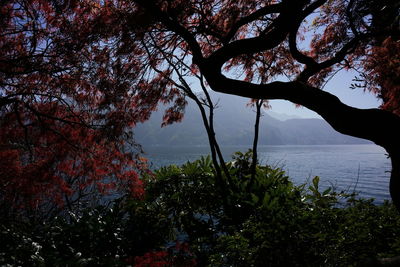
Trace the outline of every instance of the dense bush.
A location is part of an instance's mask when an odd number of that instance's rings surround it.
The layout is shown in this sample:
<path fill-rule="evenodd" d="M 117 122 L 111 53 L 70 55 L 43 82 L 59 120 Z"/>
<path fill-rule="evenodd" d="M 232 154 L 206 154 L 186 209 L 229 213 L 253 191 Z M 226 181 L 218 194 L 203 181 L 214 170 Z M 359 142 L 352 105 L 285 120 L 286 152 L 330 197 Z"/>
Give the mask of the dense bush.
<path fill-rule="evenodd" d="M 356 199 L 354 194 L 337 193 L 329 188 L 322 191 L 319 187 L 319 178 L 315 177 L 310 185 L 295 186 L 281 169 L 258 165 L 253 179 L 250 166 L 251 153 L 237 153 L 227 166 L 232 184 L 225 181 L 227 187 L 222 190 L 217 186 L 213 165 L 208 157 L 178 167 L 173 165 L 162 168 L 143 178 L 146 182 L 146 197 L 142 201 L 125 197 L 115 200 L 109 205 L 65 215 L 45 222 L 2 220 L 0 231 L 0 265 L 51 266 L 199 266 L 359 266 L 376 258 L 400 256 L 400 219 L 391 203 L 375 206 L 372 201 Z"/>
<path fill-rule="evenodd" d="M 206 158 L 177 167 L 169 166 L 156 171 L 156 178 L 148 186 L 149 201 L 155 202 L 170 214 L 172 224 L 191 246 L 191 250 L 196 253 L 199 265 L 222 266 L 347 266 L 358 265 L 377 257 L 389 257 L 400 254 L 400 219 L 394 207 L 389 203 L 379 206 L 374 205 L 372 200 L 356 199 L 354 194 L 338 193 L 329 188 L 322 191 L 319 188 L 319 178 L 315 177 L 310 186 L 294 186 L 282 170 L 268 166 L 257 166 L 255 180 L 251 183 L 250 164 L 251 154 L 236 153 L 232 162 L 227 165 L 237 190 L 230 190 L 225 203 L 216 185 L 212 166 L 210 160 Z"/>

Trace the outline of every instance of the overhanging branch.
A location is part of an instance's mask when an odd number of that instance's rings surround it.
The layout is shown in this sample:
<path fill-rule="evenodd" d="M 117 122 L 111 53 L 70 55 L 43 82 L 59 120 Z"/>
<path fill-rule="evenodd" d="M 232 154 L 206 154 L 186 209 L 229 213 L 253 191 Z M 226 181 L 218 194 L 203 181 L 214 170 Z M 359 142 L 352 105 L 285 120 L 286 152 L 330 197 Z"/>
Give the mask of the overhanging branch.
<path fill-rule="evenodd" d="M 258 99 L 278 99 L 287 100 L 294 103 L 299 104 L 314 111 L 320 115 L 336 130 L 341 133 L 369 140 L 383 147 L 390 153 L 392 149 L 396 149 L 400 147 L 400 141 L 398 137 L 400 133 L 399 127 L 395 127 L 400 125 L 400 117 L 386 111 L 378 109 L 360 109 L 349 106 L 343 103 L 335 96 L 318 88 L 313 87 L 301 82 L 274 82 L 267 84 L 256 84 L 228 78 L 221 74 L 209 73 L 206 71 L 205 75 L 210 86 L 214 90 L 223 93 Z"/>

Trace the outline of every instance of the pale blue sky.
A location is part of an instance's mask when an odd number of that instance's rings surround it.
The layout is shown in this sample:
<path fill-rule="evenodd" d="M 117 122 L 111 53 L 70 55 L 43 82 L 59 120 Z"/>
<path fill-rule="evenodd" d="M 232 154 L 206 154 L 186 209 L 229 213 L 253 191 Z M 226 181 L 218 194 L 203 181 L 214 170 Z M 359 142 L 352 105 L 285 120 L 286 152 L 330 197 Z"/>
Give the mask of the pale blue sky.
<path fill-rule="evenodd" d="M 351 106 L 359 108 L 375 108 L 379 107 L 381 102 L 376 98 L 376 96 L 369 92 L 364 92 L 363 89 L 350 89 L 350 86 L 355 75 L 354 72 L 341 71 L 334 76 L 328 83 L 325 87 L 324 90 L 329 92 L 335 95 L 344 103 Z M 279 100 L 271 100 L 270 103 L 272 107 L 273 112 L 279 113 L 306 118 L 320 118 L 320 116 L 314 112 L 308 109 L 303 107 L 297 108 L 291 103 L 287 101 Z"/>

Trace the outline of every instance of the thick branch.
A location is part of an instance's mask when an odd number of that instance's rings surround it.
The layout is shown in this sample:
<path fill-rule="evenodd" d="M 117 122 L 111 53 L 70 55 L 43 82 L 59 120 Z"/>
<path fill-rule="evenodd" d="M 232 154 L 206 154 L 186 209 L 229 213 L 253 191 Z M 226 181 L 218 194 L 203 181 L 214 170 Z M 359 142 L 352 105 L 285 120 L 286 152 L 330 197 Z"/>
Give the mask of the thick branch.
<path fill-rule="evenodd" d="M 279 15 L 268 28 L 270 29 L 267 32 L 263 33 L 256 37 L 238 40 L 227 44 L 210 55 L 208 59 L 208 62 L 216 67 L 221 68 L 224 63 L 233 58 L 245 54 L 249 55 L 274 48 L 284 41 L 292 28 L 294 19 L 303 15 L 303 8 L 307 1 L 298 1 L 294 3 L 292 1 L 291 3 L 285 2 L 285 6 L 279 7 L 280 11 Z"/>
<path fill-rule="evenodd" d="M 281 3 L 277 3 L 279 4 L 275 4 L 269 5 L 259 9 L 252 13 L 247 16 L 243 17 L 234 24 L 226 35 L 223 42 L 227 43 L 231 40 L 240 28 L 241 27 L 260 18 L 261 17 L 269 14 L 278 13 L 281 11 L 282 5 Z"/>
<path fill-rule="evenodd" d="M 297 21 L 294 21 L 292 28 L 289 34 L 289 45 L 290 51 L 294 59 L 303 64 L 310 65 L 308 66 L 313 66 L 317 64 L 317 63 L 313 58 L 306 55 L 300 52 L 297 48 L 297 39 L 296 41 L 298 31 L 304 19 L 311 14 L 314 10 L 318 8 L 326 2 L 328 0 L 317 0 L 308 6 L 302 13 L 302 15 L 297 18 Z"/>
<path fill-rule="evenodd" d="M 313 67 L 318 65 L 318 64 L 313 58 L 306 55 L 300 52 L 297 47 L 297 34 L 298 28 L 296 28 L 291 31 L 289 35 L 289 46 L 290 52 L 294 59 L 298 61 L 298 62 L 307 65 L 305 66 L 309 66 Z"/>
<path fill-rule="evenodd" d="M 321 71 L 321 70 L 326 69 L 338 63 L 339 63 L 345 59 L 346 55 L 350 54 L 351 50 L 355 49 L 356 47 L 364 36 L 358 35 L 360 36 L 355 37 L 347 43 L 332 57 L 320 63 L 317 63 L 307 64 L 305 70 L 301 73 L 300 74 L 298 78 L 299 81 L 307 81 L 309 77 L 310 77 L 316 74 Z"/>
<path fill-rule="evenodd" d="M 257 99 L 284 99 L 306 107 L 314 111 L 320 115 L 336 130 L 341 133 L 369 140 L 383 147 L 390 153 L 394 153 L 393 149 L 398 149 L 400 146 L 400 141 L 398 137 L 400 133 L 399 127 L 395 127 L 400 125 L 400 117 L 388 112 L 378 109 L 358 109 L 344 104 L 335 96 L 319 89 L 300 82 L 274 82 L 267 84 L 256 84 L 230 79 L 222 75 L 208 72 L 205 75 L 212 89 L 219 92 Z M 202 70 L 203 72 L 208 70 Z"/>
<path fill-rule="evenodd" d="M 330 67 L 344 60 L 345 56 L 358 45 L 360 41 L 368 37 L 369 36 L 363 35 L 357 35 L 345 44 L 335 55 L 328 59 L 320 63 L 311 57 L 304 54 L 298 50 L 297 45 L 297 41 L 296 39 L 298 30 L 304 18 L 308 16 L 312 11 L 319 7 L 327 1 L 325 0 L 318 0 L 305 9 L 303 13 L 294 24 L 289 34 L 289 46 L 290 52 L 294 59 L 301 63 L 306 65 L 305 70 L 299 75 L 298 80 L 301 81 L 307 81 L 309 77 L 314 75 L 322 70 Z"/>

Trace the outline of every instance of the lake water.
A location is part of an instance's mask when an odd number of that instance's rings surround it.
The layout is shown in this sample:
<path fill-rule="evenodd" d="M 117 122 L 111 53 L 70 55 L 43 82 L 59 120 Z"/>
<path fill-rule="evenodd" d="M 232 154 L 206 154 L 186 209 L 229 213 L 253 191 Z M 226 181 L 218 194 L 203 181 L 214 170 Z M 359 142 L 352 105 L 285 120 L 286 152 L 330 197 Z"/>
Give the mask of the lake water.
<path fill-rule="evenodd" d="M 375 198 L 376 203 L 381 203 L 386 199 L 390 199 L 389 190 L 389 181 L 391 165 L 383 148 L 372 144 L 370 145 L 336 145 L 292 146 L 288 145 L 282 146 L 258 146 L 260 163 L 283 168 L 295 184 L 302 184 L 308 182 L 315 176 L 320 176 L 321 187 L 332 186 L 338 191 L 343 190 L 352 191 L 354 190 L 359 193 L 360 197 L 369 198 Z M 180 165 L 188 161 L 192 161 L 209 154 L 209 148 L 205 146 L 183 147 L 175 147 L 152 146 L 144 148 L 146 157 L 150 160 L 152 169 L 172 164 Z M 236 151 L 240 151 L 244 152 L 249 149 L 245 146 L 226 146 L 221 148 L 226 161 L 230 160 L 232 154 Z"/>

